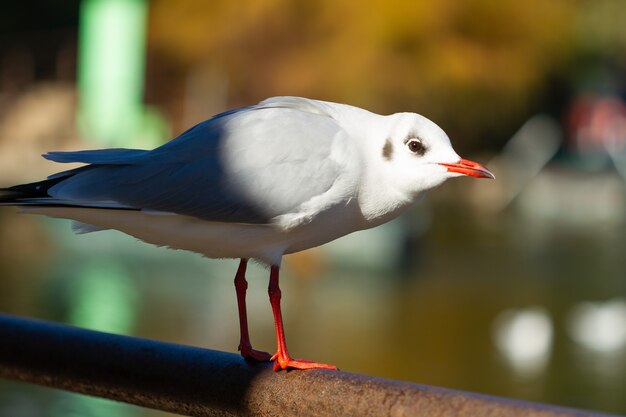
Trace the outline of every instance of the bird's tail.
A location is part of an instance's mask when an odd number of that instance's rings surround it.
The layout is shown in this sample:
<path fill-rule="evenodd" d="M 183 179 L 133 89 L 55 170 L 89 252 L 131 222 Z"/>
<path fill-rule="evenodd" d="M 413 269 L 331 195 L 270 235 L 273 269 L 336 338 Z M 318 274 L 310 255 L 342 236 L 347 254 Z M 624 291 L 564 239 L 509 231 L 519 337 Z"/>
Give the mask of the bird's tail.
<path fill-rule="evenodd" d="M 41 207 L 73 207 L 119 209 L 135 209 L 134 207 L 126 206 L 120 203 L 113 201 L 98 201 L 66 199 L 50 195 L 50 190 L 55 186 L 79 173 L 93 168 L 92 164 L 85 166 L 62 172 L 53 175 L 42 181 L 17 185 L 6 188 L 0 188 L 0 206 Z"/>
<path fill-rule="evenodd" d="M 42 156 L 47 159 L 59 163 L 76 162 L 90 164 L 81 167 L 54 174 L 42 181 L 18 185 L 6 188 L 0 188 L 0 205 L 11 206 L 77 206 L 98 207 L 98 205 L 83 201 L 71 201 L 58 199 L 49 194 L 49 190 L 56 185 L 82 172 L 99 166 L 131 164 L 140 160 L 148 155 L 149 151 L 138 149 L 123 149 L 108 149 L 67 152 L 49 152 Z M 119 204 L 113 204 L 114 208 L 126 208 Z M 112 204 L 103 205 L 109 209 Z"/>
<path fill-rule="evenodd" d="M 67 178 L 67 176 L 54 178 L 32 183 L 22 184 L 7 188 L 0 188 L 0 206 L 16 206 L 23 210 L 33 213 L 32 209 L 41 210 L 46 210 L 46 207 L 75 207 L 71 203 L 57 200 L 48 194 L 48 190 L 54 185 Z M 78 234 L 83 234 L 102 230 L 106 230 L 106 228 L 76 221 L 72 221 L 72 230 Z M 34 213 L 46 215 L 50 213 L 40 211 Z"/>

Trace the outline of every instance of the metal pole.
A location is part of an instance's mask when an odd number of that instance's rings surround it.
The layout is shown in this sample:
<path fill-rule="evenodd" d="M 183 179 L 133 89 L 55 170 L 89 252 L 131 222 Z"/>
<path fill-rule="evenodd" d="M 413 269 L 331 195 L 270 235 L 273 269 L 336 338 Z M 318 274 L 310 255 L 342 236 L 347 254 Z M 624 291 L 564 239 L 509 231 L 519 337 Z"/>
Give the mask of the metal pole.
<path fill-rule="evenodd" d="M 250 364 L 235 354 L 92 331 L 64 325 L 0 314 L 0 377 L 9 378 L 191 416 L 485 416 L 535 416 L 539 417 L 596 416 L 601 414 L 494 397 L 336 371 L 296 371 L 274 373 L 268 364 Z"/>

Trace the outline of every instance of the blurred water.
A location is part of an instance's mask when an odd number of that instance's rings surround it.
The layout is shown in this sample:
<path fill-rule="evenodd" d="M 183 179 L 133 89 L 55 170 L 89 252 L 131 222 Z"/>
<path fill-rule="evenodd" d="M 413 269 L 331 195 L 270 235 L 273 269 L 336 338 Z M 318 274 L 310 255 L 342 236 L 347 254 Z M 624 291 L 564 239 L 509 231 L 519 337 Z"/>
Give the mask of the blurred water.
<path fill-rule="evenodd" d="M 469 211 L 466 203 L 450 200 L 467 183 L 459 181 L 402 220 L 321 248 L 286 257 L 282 278 L 284 318 L 290 351 L 295 356 L 335 364 L 343 370 L 479 392 L 616 413 L 626 413 L 626 335 L 625 301 L 626 229 L 623 222 L 591 227 L 564 227 L 539 221 L 514 208 L 497 215 Z M 196 255 L 152 247 L 111 231 L 73 236 L 68 223 L 22 215 L 4 207 L 0 212 L 0 311 L 215 349 L 234 351 L 239 341 L 233 280 L 237 261 L 203 259 Z M 0 384 L 0 416 L 112 415 L 157 416 L 161 413 L 2 380 Z M 253 346 L 272 352 L 275 341 L 271 312 L 266 293 L 268 270 L 253 265 L 249 271 L 248 303 Z M 588 343 L 601 337 L 593 332 L 604 325 L 604 342 Z"/>

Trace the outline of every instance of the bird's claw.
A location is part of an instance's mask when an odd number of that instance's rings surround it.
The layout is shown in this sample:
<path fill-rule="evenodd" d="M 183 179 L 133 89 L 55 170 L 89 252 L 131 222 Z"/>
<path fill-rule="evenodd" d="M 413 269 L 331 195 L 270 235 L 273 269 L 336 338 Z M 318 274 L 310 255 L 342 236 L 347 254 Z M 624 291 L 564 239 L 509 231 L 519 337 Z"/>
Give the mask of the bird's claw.
<path fill-rule="evenodd" d="M 289 369 L 298 369 L 302 370 L 313 369 L 322 369 L 337 370 L 338 368 L 332 365 L 306 360 L 298 359 L 293 359 L 287 355 L 278 352 L 270 358 L 273 362 L 273 367 L 274 371 L 277 371 Z"/>
<path fill-rule="evenodd" d="M 272 355 L 266 352 L 253 349 L 250 345 L 240 344 L 238 349 L 241 355 L 244 359 L 249 360 L 260 362 L 267 362 L 272 360 Z"/>

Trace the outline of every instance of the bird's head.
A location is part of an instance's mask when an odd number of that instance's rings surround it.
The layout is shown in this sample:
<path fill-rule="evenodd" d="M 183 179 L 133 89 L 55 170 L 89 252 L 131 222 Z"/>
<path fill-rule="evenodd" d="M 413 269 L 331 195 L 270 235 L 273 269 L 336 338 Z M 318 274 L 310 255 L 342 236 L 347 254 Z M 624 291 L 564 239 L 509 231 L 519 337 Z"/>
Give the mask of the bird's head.
<path fill-rule="evenodd" d="M 465 176 L 480 178 L 496 178 L 486 167 L 478 163 L 463 159 L 455 152 L 446 133 L 437 125 L 423 116 L 413 113 L 398 113 L 387 117 L 384 138 L 378 137 L 378 153 L 381 163 L 389 168 L 387 172 L 393 172 L 394 182 L 400 186 L 403 191 L 413 196 L 439 185 L 447 179 L 452 177 Z"/>

